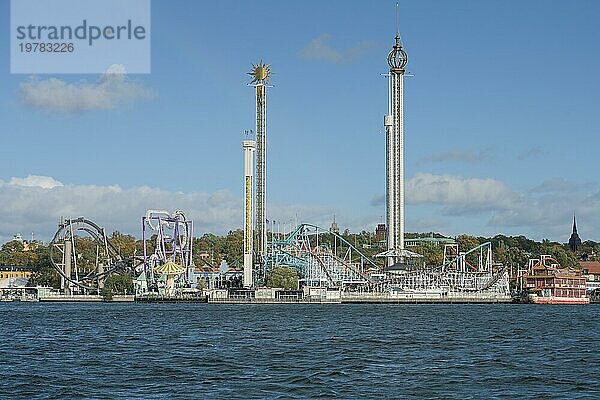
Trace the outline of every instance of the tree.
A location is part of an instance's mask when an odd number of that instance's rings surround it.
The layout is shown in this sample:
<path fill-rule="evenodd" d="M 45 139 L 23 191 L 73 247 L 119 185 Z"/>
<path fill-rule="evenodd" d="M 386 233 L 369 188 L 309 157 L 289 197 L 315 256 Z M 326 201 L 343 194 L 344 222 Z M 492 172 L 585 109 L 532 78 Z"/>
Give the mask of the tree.
<path fill-rule="evenodd" d="M 32 270 L 32 275 L 30 281 L 30 285 L 35 286 L 44 286 L 58 288 L 60 287 L 60 276 L 52 264 L 49 254 L 49 247 L 40 246 L 35 250 L 36 258 L 34 263 L 30 266 Z"/>
<path fill-rule="evenodd" d="M 211 255 L 211 259 L 209 261 L 213 264 L 217 264 L 221 261 L 222 257 L 222 253 L 224 238 L 215 235 L 211 233 L 207 233 L 198 238 L 193 238 L 193 255 L 196 265 L 202 265 L 202 263 L 199 259 L 199 253 L 205 252 Z"/>
<path fill-rule="evenodd" d="M 480 245 L 480 243 L 478 239 L 472 236 L 468 235 L 461 235 L 456 238 L 456 240 L 459 246 L 459 252 L 466 252 Z M 475 267 L 478 263 L 478 252 L 474 252 L 469 254 L 465 258 L 468 264 Z"/>
<path fill-rule="evenodd" d="M 436 245 L 432 243 L 422 243 L 414 247 L 413 251 L 424 256 L 423 261 L 426 267 L 437 266 L 441 265 L 443 262 L 443 251 L 441 247 Z"/>
<path fill-rule="evenodd" d="M 573 268 L 579 268 L 580 266 L 579 262 L 575 254 L 572 252 L 565 246 L 558 243 L 544 243 L 541 247 L 540 252 L 536 255 L 550 255 L 554 257 L 562 267 Z"/>
<path fill-rule="evenodd" d="M 135 254 L 137 246 L 135 237 L 131 235 L 123 234 L 115 230 L 110 238 L 111 243 L 117 248 L 122 257 L 131 257 Z"/>
<path fill-rule="evenodd" d="M 474 237 L 469 235 L 463 234 L 464 235 L 459 235 L 456 239 L 456 240 L 459 245 L 459 249 L 461 252 L 465 252 L 478 246 L 481 243 Z"/>
<path fill-rule="evenodd" d="M 24 247 L 23 243 L 17 240 L 13 240 L 6 243 L 2 246 L 2 250 L 9 253 L 23 252 L 24 248 Z"/>
<path fill-rule="evenodd" d="M 111 289 L 109 288 L 104 288 L 102 291 L 102 296 L 104 301 L 112 301 L 113 299 L 113 293 Z"/>
<path fill-rule="evenodd" d="M 297 289 L 299 276 L 296 270 L 288 266 L 281 266 L 273 268 L 267 275 L 266 280 L 266 285 L 269 287 L 275 287 L 282 288 L 286 290 L 293 290 Z"/>
<path fill-rule="evenodd" d="M 131 275 L 127 274 L 116 274 L 110 276 L 105 280 L 104 285 L 103 293 L 120 294 L 125 295 L 134 293 L 134 286 L 133 281 Z"/>
<path fill-rule="evenodd" d="M 499 263 L 505 266 L 514 267 L 522 267 L 526 265 L 528 260 L 528 257 L 525 251 L 517 247 L 498 246 L 494 248 L 493 257 L 494 261 Z"/>
<path fill-rule="evenodd" d="M 230 266 L 236 267 L 240 266 L 243 252 L 244 234 L 243 230 L 236 230 L 234 231 L 230 231 L 226 237 L 224 242 L 222 251 L 223 257 L 227 262 Z"/>

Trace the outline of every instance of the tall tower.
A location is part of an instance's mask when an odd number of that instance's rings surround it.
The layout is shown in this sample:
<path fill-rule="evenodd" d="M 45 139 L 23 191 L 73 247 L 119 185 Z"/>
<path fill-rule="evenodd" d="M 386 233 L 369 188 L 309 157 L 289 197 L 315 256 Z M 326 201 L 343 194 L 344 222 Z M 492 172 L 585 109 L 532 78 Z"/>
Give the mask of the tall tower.
<path fill-rule="evenodd" d="M 395 37 L 395 43 L 388 54 L 387 60 L 390 68 L 389 79 L 389 94 L 388 113 L 384 118 L 384 124 L 386 132 L 386 205 L 387 239 L 386 264 L 390 266 L 401 260 L 404 249 L 404 200 L 405 196 L 404 185 L 404 111 L 403 84 L 405 69 L 409 58 L 400 43 L 400 37 L 398 32 Z"/>
<path fill-rule="evenodd" d="M 256 144 L 255 140 L 243 140 L 244 162 L 244 221 L 244 257 L 243 259 L 244 287 L 253 287 L 253 233 L 254 195 L 253 191 L 254 181 L 254 159 Z"/>
<path fill-rule="evenodd" d="M 269 64 L 265 64 L 261 61 L 257 64 L 252 64 L 252 70 L 248 73 L 252 78 L 251 85 L 255 86 L 256 90 L 256 218 L 255 222 L 256 226 L 254 241 L 256 258 L 254 263 L 258 265 L 258 273 L 260 277 L 264 279 L 266 251 L 267 249 L 266 214 L 266 108 L 267 101 L 266 94 L 266 84 L 268 83 L 271 72 Z"/>

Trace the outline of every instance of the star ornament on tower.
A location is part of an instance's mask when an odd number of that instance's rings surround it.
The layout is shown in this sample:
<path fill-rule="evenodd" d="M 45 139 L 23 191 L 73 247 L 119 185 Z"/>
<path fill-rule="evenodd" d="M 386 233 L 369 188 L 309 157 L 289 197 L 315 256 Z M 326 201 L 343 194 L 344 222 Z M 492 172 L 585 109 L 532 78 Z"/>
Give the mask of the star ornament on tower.
<path fill-rule="evenodd" d="M 252 78 L 251 84 L 261 84 L 268 83 L 270 75 L 273 73 L 270 69 L 270 64 L 265 64 L 261 61 L 257 64 L 253 64 L 251 72 L 247 72 Z"/>

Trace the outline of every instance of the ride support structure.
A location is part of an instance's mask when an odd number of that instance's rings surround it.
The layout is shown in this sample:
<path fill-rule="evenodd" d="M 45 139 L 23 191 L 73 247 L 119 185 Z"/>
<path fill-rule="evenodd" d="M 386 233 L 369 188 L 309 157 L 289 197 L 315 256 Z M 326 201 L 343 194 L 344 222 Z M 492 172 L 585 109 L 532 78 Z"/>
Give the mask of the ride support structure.
<path fill-rule="evenodd" d="M 184 268 L 186 273 L 177 277 L 178 283 L 189 284 L 193 271 L 194 266 L 192 258 L 193 244 L 193 221 L 187 219 L 182 211 L 169 212 L 161 210 L 148 210 L 142 219 L 143 260 L 142 269 L 150 291 L 157 291 L 159 274 L 155 273 L 156 269 L 170 261 Z"/>
<path fill-rule="evenodd" d="M 61 277 L 61 290 L 65 295 L 80 294 L 100 294 L 105 280 L 110 274 L 127 272 L 131 266 L 132 261 L 122 257 L 118 249 L 108 238 L 104 229 L 92 221 L 82 217 L 72 219 L 64 219 L 58 224 L 58 229 L 50 243 L 50 261 Z"/>

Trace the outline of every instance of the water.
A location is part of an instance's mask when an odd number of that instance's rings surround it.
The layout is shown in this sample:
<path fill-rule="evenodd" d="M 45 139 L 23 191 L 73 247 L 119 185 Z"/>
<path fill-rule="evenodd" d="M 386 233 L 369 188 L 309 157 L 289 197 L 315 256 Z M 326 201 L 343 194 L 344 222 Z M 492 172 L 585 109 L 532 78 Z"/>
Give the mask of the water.
<path fill-rule="evenodd" d="M 357 398 L 432 398 L 455 399 L 505 398 L 566 399 L 600 398 L 600 361 L 599 306 L 471 305 L 297 305 L 127 304 L 70 304 L 0 303 L 0 399 L 144 399 Z"/>

